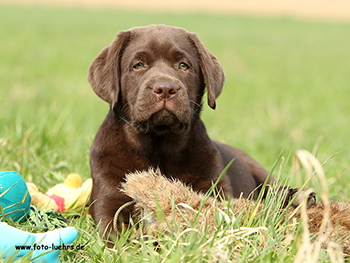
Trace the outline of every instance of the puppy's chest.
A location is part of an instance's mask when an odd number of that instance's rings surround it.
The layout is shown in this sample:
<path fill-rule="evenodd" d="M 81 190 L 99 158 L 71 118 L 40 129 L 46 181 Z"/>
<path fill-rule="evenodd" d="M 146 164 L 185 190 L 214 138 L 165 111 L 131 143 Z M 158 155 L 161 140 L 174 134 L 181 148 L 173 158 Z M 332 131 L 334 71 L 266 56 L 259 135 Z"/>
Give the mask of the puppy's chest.
<path fill-rule="evenodd" d="M 193 185 L 200 181 L 205 184 L 211 184 L 211 182 L 216 176 L 217 171 L 213 171 L 214 165 L 208 167 L 206 164 L 196 163 L 188 156 L 181 157 L 177 156 L 161 155 L 156 155 L 142 156 L 134 154 L 130 154 L 130 156 L 124 156 L 124 166 L 123 170 L 127 172 L 142 171 L 150 169 L 148 168 L 160 169 L 163 174 L 170 178 L 175 178 L 185 183 Z"/>

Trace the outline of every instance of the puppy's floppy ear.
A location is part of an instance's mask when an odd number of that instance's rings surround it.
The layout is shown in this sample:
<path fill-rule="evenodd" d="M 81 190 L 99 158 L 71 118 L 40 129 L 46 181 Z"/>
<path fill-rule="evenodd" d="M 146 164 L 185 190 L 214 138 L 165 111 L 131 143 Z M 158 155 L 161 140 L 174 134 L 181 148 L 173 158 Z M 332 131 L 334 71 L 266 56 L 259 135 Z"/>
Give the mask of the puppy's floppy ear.
<path fill-rule="evenodd" d="M 225 79 L 225 76 L 222 68 L 216 57 L 207 50 L 195 33 L 190 33 L 190 38 L 197 49 L 199 57 L 200 63 L 200 67 L 204 77 L 206 85 L 208 98 L 208 103 L 211 108 L 215 109 L 216 105 L 215 101 L 222 91 Z"/>
<path fill-rule="evenodd" d="M 114 41 L 108 46 L 104 48 L 98 56 L 94 59 L 89 68 L 88 73 L 88 80 L 96 94 L 101 98 L 107 102 L 108 102 L 113 108 L 118 100 L 120 89 L 120 61 L 123 51 L 128 43 L 130 38 L 130 31 L 120 31 Z"/>

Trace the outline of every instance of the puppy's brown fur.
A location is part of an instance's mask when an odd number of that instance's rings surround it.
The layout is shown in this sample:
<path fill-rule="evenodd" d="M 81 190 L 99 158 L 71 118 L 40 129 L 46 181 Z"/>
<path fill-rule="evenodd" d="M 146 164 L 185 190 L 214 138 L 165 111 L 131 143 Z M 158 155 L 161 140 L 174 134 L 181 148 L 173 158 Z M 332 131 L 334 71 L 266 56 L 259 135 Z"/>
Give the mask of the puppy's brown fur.
<path fill-rule="evenodd" d="M 145 26 L 119 32 L 115 40 L 94 59 L 89 68 L 88 79 L 97 95 L 110 104 L 109 112 L 97 133 L 90 152 L 91 173 L 93 182 L 89 211 L 96 223 L 101 223 L 101 236 L 112 221 L 114 213 L 131 198 L 122 193 L 119 189 L 126 173 L 157 167 L 168 177 L 174 177 L 199 191 L 206 192 L 231 160 L 235 160 L 218 185 L 225 196 L 239 197 L 243 192 L 243 197 L 248 197 L 251 193 L 255 199 L 258 196 L 261 186 L 268 177 L 268 171 L 246 153 L 233 147 L 211 140 L 200 117 L 200 113 L 204 100 L 204 93 L 210 107 L 214 109 L 216 105 L 216 99 L 222 91 L 225 79 L 223 70 L 217 58 L 207 50 L 196 34 L 188 32 L 184 29 L 162 25 Z M 124 221 L 128 220 L 132 207 L 122 210 L 121 216 Z M 271 176 L 270 183 L 274 180 Z"/>
<path fill-rule="evenodd" d="M 159 170 L 155 171 L 151 169 L 148 171 L 132 173 L 126 176 L 126 181 L 122 185 L 122 191 L 128 196 L 136 201 L 136 219 L 140 219 L 140 210 L 146 218 L 151 228 L 166 231 L 176 223 L 182 230 L 189 224 L 186 222 L 193 222 L 199 210 L 200 211 L 198 223 L 202 230 L 206 229 L 210 231 L 215 231 L 217 226 L 214 216 L 214 210 L 227 210 L 226 206 L 211 196 L 207 199 L 202 210 L 200 210 L 200 206 L 202 201 L 205 197 L 203 193 L 195 191 L 178 180 L 171 180 L 164 177 Z M 333 227 L 324 231 L 331 231 L 330 236 L 331 240 L 338 241 L 342 241 L 341 243 L 344 253 L 350 255 L 350 204 L 337 202 L 331 202 L 330 207 L 330 220 Z M 320 202 L 316 204 L 313 200 L 309 198 L 309 208 L 307 211 L 309 232 L 314 233 L 318 233 L 321 229 L 321 225 L 325 212 L 325 206 Z M 234 198 L 232 204 L 234 214 L 239 215 L 243 210 L 243 216 L 252 212 L 256 202 L 241 198 Z M 293 205 L 289 208 L 288 215 L 292 219 L 301 220 L 302 212 L 299 210 L 293 215 L 296 205 L 300 204 L 302 199 L 306 197 L 306 191 L 302 191 L 294 201 Z M 258 204 L 258 212 L 262 210 L 264 204 Z M 160 208 L 165 215 L 159 214 Z M 178 207 L 172 210 L 174 204 Z"/>

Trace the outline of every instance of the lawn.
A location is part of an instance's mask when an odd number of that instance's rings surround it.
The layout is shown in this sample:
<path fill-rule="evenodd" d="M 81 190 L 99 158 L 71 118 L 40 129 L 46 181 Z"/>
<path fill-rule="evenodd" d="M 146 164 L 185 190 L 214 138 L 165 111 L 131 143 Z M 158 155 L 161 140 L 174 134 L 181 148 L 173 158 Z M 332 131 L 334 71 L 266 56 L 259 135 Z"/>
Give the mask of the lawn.
<path fill-rule="evenodd" d="M 349 137 L 350 125 L 349 117 L 350 111 L 350 23 L 315 22 L 278 18 L 268 18 L 190 14 L 177 15 L 169 14 L 134 13 L 115 10 L 71 9 L 1 6 L 0 11 L 0 166 L 1 171 L 12 170 L 21 174 L 27 181 L 34 182 L 42 192 L 54 185 L 63 181 L 68 173 L 77 172 L 85 179 L 90 178 L 89 163 L 89 151 L 94 135 L 108 110 L 108 105 L 95 95 L 86 79 L 89 64 L 102 48 L 110 43 L 117 32 L 135 26 L 160 23 L 182 27 L 197 33 L 209 50 L 217 56 L 223 67 L 226 75 L 226 83 L 215 112 L 205 105 L 202 117 L 212 138 L 233 145 L 246 151 L 270 170 L 281 153 L 285 158 L 282 177 L 290 180 L 294 187 L 296 182 L 292 169 L 292 157 L 297 149 L 313 151 L 321 163 L 328 160 L 323 167 L 326 173 L 330 198 L 345 201 L 350 201 L 350 141 Z M 114 261 L 112 253 L 104 253 L 101 241 L 92 235 L 88 238 L 80 235 L 79 240 L 89 244 L 91 251 L 77 255 L 73 252 L 67 255 L 78 262 L 81 257 L 103 262 Z M 143 255 L 153 262 L 158 262 L 157 255 L 131 248 L 129 255 L 118 259 L 142 262 Z M 71 224 L 91 233 L 93 228 L 89 217 L 76 215 Z M 289 260 L 282 252 L 254 257 L 259 262 Z M 320 183 L 315 179 L 309 186 L 320 192 Z M 174 249 L 172 260 L 176 263 L 178 251 Z"/>

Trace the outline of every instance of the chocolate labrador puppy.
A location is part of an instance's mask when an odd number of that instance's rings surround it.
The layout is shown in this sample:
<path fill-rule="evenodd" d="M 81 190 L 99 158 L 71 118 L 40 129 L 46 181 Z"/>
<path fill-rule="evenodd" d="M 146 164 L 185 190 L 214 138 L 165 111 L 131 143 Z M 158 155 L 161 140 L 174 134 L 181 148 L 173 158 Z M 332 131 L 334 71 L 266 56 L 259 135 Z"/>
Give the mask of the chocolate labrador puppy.
<path fill-rule="evenodd" d="M 196 34 L 188 32 L 184 29 L 162 25 L 152 25 L 145 27 L 139 27 L 120 32 L 112 43 L 97 56 L 89 68 L 88 79 L 96 94 L 110 104 L 110 110 L 97 133 L 90 152 L 90 159 L 93 183 L 90 212 L 96 223 L 101 222 L 101 234 L 110 226 L 116 210 L 131 199 L 120 191 L 126 173 L 147 170 L 151 167 L 159 168 L 163 174 L 170 178 L 177 178 L 197 191 L 205 192 L 209 189 L 228 163 L 233 159 L 235 160 L 217 186 L 227 196 L 238 197 L 242 194 L 246 198 L 251 194 L 256 198 L 269 173 L 258 163 L 243 151 L 211 140 L 199 115 L 202 107 L 202 99 L 206 88 L 208 105 L 215 110 L 215 101 L 222 91 L 224 83 L 224 72 L 216 57 L 206 49 Z M 125 223 L 128 219 L 133 207 L 124 208 L 121 214 Z"/>

